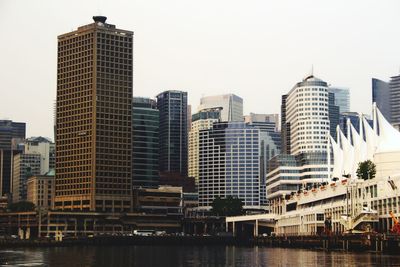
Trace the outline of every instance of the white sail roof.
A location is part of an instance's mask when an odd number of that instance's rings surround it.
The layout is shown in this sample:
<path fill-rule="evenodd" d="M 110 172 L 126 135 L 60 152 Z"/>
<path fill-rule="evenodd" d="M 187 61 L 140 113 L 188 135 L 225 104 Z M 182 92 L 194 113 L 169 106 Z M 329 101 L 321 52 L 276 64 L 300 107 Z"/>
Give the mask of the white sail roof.
<path fill-rule="evenodd" d="M 350 126 L 354 149 L 354 157 L 352 170 L 351 175 L 352 173 L 352 177 L 356 177 L 356 173 L 358 168 L 358 164 L 361 162 L 366 160 L 366 143 L 358 133 L 352 124 Z"/>
<path fill-rule="evenodd" d="M 378 141 L 376 153 L 389 152 L 396 151 L 400 151 L 400 132 L 395 129 L 384 117 L 378 108 L 377 110 L 376 108 L 376 114 L 379 132 L 379 136 Z"/>
<path fill-rule="evenodd" d="M 350 142 L 343 133 L 344 132 L 340 131 L 340 136 L 343 152 L 345 159 L 343 159 L 343 170 L 345 174 L 352 174 L 353 170 L 354 152 L 354 148 L 351 144 Z"/>
<path fill-rule="evenodd" d="M 365 136 L 367 145 L 367 152 L 366 159 L 368 160 L 372 160 L 376 150 L 376 146 L 377 140 L 378 138 L 376 134 L 364 117 L 363 118 L 363 123 L 365 132 Z"/>
<path fill-rule="evenodd" d="M 331 142 L 334 160 L 332 175 L 333 179 L 335 177 L 339 178 L 342 176 L 343 170 L 343 152 L 339 144 L 338 145 L 332 137 L 330 137 L 330 142 Z"/>

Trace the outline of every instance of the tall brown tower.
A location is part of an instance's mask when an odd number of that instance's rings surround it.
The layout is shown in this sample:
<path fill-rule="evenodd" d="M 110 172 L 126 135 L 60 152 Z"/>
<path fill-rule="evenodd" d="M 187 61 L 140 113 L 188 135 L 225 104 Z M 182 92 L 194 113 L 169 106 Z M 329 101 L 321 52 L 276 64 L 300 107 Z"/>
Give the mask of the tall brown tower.
<path fill-rule="evenodd" d="M 131 139 L 132 127 L 132 91 L 133 73 L 132 69 L 133 32 L 118 29 L 113 25 L 106 23 L 106 17 L 95 16 L 94 23 L 80 27 L 75 31 L 58 36 L 58 59 L 56 133 L 56 185 L 54 205 L 54 209 L 71 210 L 117 212 L 130 210 L 132 199 L 132 182 L 131 171 L 132 143 Z"/>

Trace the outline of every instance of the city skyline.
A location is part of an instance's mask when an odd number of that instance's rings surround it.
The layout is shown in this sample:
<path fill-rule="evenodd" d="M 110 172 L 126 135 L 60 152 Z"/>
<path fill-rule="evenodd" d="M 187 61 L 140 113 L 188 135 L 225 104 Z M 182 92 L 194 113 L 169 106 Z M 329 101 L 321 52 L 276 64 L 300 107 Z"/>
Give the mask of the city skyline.
<path fill-rule="evenodd" d="M 396 13 L 400 6 L 395 0 L 382 3 L 364 1 L 362 12 L 358 4 L 339 0 L 331 3 L 315 3 L 308 1 L 269 3 L 258 1 L 245 5 L 238 2 L 218 2 L 204 1 L 200 4 L 192 4 L 176 0 L 165 3 L 158 1 L 137 2 L 132 4 L 125 1 L 114 3 L 88 1 L 81 4 L 79 9 L 74 8 L 74 4 L 66 1 L 55 4 L 45 0 L 42 4 L 8 1 L 1 4 L 2 35 L 13 37 L 0 44 L 2 93 L 0 101 L 0 118 L 27 122 L 27 136 L 53 136 L 53 108 L 56 91 L 56 79 L 57 35 L 88 23 L 93 15 L 102 14 L 108 17 L 110 23 L 119 25 L 123 28 L 134 31 L 137 37 L 134 52 L 135 61 L 134 96 L 153 97 L 164 90 L 182 90 L 188 92 L 189 103 L 196 108 L 202 96 L 231 93 L 241 96 L 244 100 L 244 113 L 278 113 L 281 95 L 290 90 L 294 82 L 306 76 L 314 65 L 315 75 L 335 86 L 350 87 L 352 111 L 370 114 L 371 90 L 371 79 L 375 77 L 387 81 L 397 73 L 400 59 L 396 49 L 400 42 L 391 32 L 400 21 Z M 18 109 L 13 109 L 16 103 L 22 106 Z M 297 12 L 299 7 L 304 7 L 301 12 Z"/>

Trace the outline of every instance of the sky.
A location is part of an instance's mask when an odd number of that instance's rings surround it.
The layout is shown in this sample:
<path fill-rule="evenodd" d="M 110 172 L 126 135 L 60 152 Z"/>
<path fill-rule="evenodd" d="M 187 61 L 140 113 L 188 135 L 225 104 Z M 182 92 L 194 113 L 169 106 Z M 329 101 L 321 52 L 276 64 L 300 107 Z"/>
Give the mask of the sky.
<path fill-rule="evenodd" d="M 201 96 L 235 93 L 244 99 L 244 113 L 279 113 L 281 97 L 313 70 L 314 75 L 333 85 L 350 88 L 351 110 L 369 114 L 371 107 L 371 77 L 387 81 L 400 72 L 400 15 L 400 0 L 333 1 L 323 0 L 243 0 L 114 0 L 110 1 L 46 0 L 27 1 L 19 0 L 0 0 L 0 119 L 27 122 L 27 136 L 42 136 L 53 137 L 53 112 L 56 95 L 57 55 L 57 36 L 92 22 L 92 15 L 103 15 L 108 17 L 107 22 L 123 29 L 134 31 L 134 96 L 154 97 L 164 90 L 187 90 L 192 110 L 197 110 Z"/>

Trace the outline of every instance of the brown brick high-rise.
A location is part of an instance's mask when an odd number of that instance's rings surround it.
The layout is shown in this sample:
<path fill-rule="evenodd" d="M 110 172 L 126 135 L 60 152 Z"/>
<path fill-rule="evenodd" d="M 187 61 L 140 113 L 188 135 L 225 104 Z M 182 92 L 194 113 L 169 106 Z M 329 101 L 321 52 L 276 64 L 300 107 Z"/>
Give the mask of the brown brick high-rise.
<path fill-rule="evenodd" d="M 133 37 L 133 32 L 118 29 L 113 25 L 105 23 L 106 17 L 93 17 L 94 23 L 80 27 L 75 31 L 58 36 L 58 62 L 56 132 L 56 185 L 54 205 L 54 209 L 93 211 L 127 211 L 131 210 L 132 194 L 131 160 L 132 150 L 131 134 L 132 130 L 132 87 L 133 73 L 132 69 Z"/>

